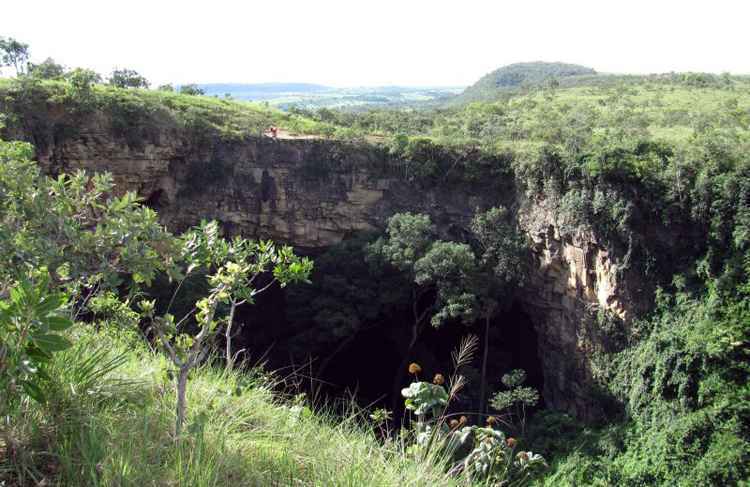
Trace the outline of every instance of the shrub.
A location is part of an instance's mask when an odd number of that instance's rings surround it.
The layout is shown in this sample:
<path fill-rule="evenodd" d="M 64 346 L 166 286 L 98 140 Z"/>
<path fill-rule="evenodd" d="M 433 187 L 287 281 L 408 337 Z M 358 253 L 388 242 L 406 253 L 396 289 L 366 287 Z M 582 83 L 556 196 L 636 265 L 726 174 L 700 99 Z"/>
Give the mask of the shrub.
<path fill-rule="evenodd" d="M 526 486 L 537 479 L 547 465 L 542 455 L 517 449 L 518 441 L 497 429 L 496 417 L 489 417 L 486 428 L 468 424 L 468 417 L 462 416 L 458 419 L 450 419 L 448 412 L 449 405 L 463 387 L 466 380 L 459 372 L 459 368 L 470 362 L 477 344 L 476 336 L 464 341 L 454 355 L 454 372 L 446 385 L 442 375 L 438 374 L 432 383 L 417 380 L 400 392 L 404 398 L 406 409 L 414 413 L 416 420 L 412 427 L 413 443 L 409 449 L 411 454 L 424 460 L 447 459 L 449 474 L 473 483 Z M 417 377 L 420 368 L 417 364 L 411 364 L 408 371 Z"/>

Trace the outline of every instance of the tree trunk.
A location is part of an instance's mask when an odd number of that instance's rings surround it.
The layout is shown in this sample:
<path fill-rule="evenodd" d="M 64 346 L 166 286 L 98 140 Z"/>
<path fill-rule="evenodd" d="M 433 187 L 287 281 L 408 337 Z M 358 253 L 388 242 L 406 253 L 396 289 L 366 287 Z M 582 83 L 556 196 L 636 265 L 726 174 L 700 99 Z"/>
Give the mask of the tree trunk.
<path fill-rule="evenodd" d="M 175 437 L 178 441 L 181 437 L 182 429 L 186 414 L 186 392 L 188 376 L 190 368 L 188 365 L 182 365 L 179 370 L 176 395 L 177 394 L 176 418 L 175 433 Z"/>
<path fill-rule="evenodd" d="M 411 352 L 416 345 L 420 332 L 419 328 L 419 323 L 415 323 L 412 328 L 412 336 L 409 345 L 402 358 L 402 360 L 397 369 L 394 375 L 394 381 L 392 387 L 392 410 L 395 411 L 398 407 L 401 397 L 400 391 L 401 391 L 403 377 L 406 374 Z"/>
<path fill-rule="evenodd" d="M 484 338 L 483 355 L 481 371 L 480 396 L 479 409 L 480 414 L 486 414 L 486 382 L 487 366 L 489 346 L 489 340 L 490 318 L 489 313 L 485 318 L 485 329 Z"/>
<path fill-rule="evenodd" d="M 406 374 L 411 352 L 415 346 L 421 333 L 425 321 L 431 308 L 431 306 L 419 313 L 419 306 L 420 300 L 424 293 L 413 289 L 412 294 L 412 310 L 414 320 L 412 326 L 412 335 L 408 347 L 403 356 L 402 360 L 397 369 L 394 375 L 394 379 L 392 387 L 392 410 L 396 411 L 401 400 L 401 396 L 400 392 L 404 375 Z"/>
<path fill-rule="evenodd" d="M 226 371 L 231 371 L 233 368 L 234 362 L 233 358 L 231 354 L 231 344 L 232 338 L 231 334 L 233 322 L 235 311 L 237 305 L 233 300 L 231 304 L 230 312 L 227 323 L 225 333 L 225 344 L 226 366 Z"/>

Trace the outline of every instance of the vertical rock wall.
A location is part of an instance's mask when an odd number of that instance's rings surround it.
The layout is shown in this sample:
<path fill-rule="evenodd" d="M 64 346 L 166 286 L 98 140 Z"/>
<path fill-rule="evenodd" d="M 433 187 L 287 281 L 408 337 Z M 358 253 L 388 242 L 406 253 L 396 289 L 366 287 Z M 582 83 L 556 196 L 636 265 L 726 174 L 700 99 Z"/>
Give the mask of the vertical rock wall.
<path fill-rule="evenodd" d="M 598 414 L 590 393 L 592 381 L 591 352 L 601 345 L 591 316 L 601 310 L 628 322 L 640 297 L 631 293 L 632 286 L 618 274 L 618 259 L 600 245 L 593 234 L 582 233 L 563 239 L 553 210 L 544 200 L 529 200 L 515 194 L 494 194 L 478 187 L 462 186 L 426 188 L 408 183 L 376 162 L 375 148 L 318 140 L 274 141 L 257 137 L 202 149 L 191 148 L 185 141 L 165 134 L 135 150 L 103 131 L 95 128 L 74 138 L 47 143 L 37 157 L 47 172 L 54 173 L 81 168 L 112 172 L 119 189 L 136 191 L 158 210 L 165 224 L 177 231 L 205 219 L 219 219 L 227 232 L 283 241 L 304 249 L 323 249 L 358 231 L 382 229 L 388 216 L 399 211 L 428 212 L 444 232 L 467 224 L 476 208 L 502 203 L 517 211 L 519 224 L 532 243 L 534 270 L 519 299 L 532 318 L 539 337 L 539 357 L 544 366 L 546 404 L 584 417 Z"/>

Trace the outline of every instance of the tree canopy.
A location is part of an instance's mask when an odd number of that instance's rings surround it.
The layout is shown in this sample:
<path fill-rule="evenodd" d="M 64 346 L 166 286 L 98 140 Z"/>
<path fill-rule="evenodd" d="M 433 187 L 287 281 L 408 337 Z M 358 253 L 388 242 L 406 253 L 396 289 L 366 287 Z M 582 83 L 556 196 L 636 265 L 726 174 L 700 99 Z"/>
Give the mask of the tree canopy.
<path fill-rule="evenodd" d="M 128 69 L 116 69 L 112 71 L 109 79 L 109 83 L 114 86 L 121 88 L 149 88 L 149 83 L 147 79 L 134 70 Z"/>
<path fill-rule="evenodd" d="M 0 67 L 5 66 L 13 66 L 18 76 L 26 72 L 27 66 L 26 64 L 29 58 L 29 45 L 12 38 L 0 37 Z"/>

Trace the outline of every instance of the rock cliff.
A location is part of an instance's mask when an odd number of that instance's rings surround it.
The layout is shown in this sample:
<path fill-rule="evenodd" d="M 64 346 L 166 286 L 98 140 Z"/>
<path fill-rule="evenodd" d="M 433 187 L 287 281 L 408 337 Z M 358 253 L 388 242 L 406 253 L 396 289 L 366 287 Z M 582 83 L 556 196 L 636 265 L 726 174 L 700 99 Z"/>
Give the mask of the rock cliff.
<path fill-rule="evenodd" d="M 604 346 L 592 316 L 601 311 L 627 324 L 644 299 L 639 290 L 618 271 L 621 258 L 608 252 L 590 231 L 562 237 L 554 208 L 542 195 L 532 198 L 515 191 L 513 181 L 505 181 L 505 186 L 461 183 L 426 187 L 403 178 L 403 165 L 394 164 L 376 147 L 323 140 L 274 140 L 257 137 L 199 147 L 167 130 L 134 147 L 115 137 L 95 122 L 66 138 L 49 137 L 38 146 L 38 160 L 49 174 L 80 169 L 111 172 L 120 191 L 134 190 L 159 212 L 165 224 L 175 230 L 183 229 L 203 219 L 218 219 L 228 233 L 286 241 L 308 252 L 323 249 L 358 231 L 383 228 L 388 217 L 398 211 L 428 212 L 444 233 L 460 232 L 478 206 L 484 208 L 500 203 L 512 208 L 532 244 L 534 270 L 519 299 L 533 320 L 539 338 L 538 353 L 545 375 L 544 396 L 547 404 L 583 417 L 597 416 L 597 406 L 591 398 L 593 371 L 590 352 Z"/>

